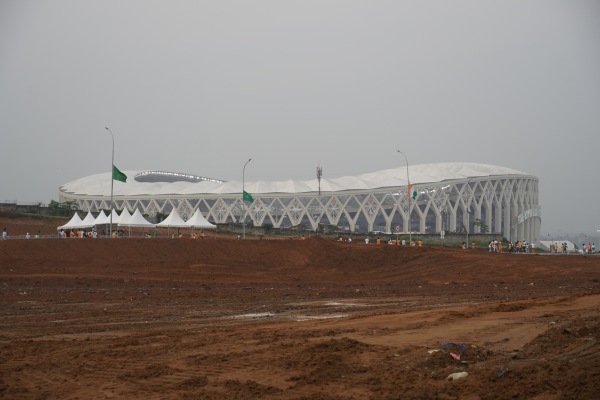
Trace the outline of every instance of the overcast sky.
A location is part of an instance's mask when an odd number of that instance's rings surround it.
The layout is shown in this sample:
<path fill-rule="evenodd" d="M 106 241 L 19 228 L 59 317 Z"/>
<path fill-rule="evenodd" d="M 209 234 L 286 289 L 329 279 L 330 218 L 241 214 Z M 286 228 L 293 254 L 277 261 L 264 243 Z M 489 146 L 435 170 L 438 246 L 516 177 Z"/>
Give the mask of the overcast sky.
<path fill-rule="evenodd" d="M 243 163 L 252 158 L 246 170 L 246 180 L 315 179 L 315 165 L 321 163 L 326 179 L 406 165 L 396 149 L 404 151 L 410 163 L 471 162 L 504 166 L 539 176 L 543 234 L 594 232 L 599 229 L 600 75 L 600 0 L 432 1 L 172 1 L 0 0 L 0 201 L 31 202 L 57 200 L 59 185 L 88 175 L 110 171 L 111 139 L 104 127 L 109 126 L 116 139 L 115 164 L 122 170 L 155 169 L 190 173 L 227 180 L 241 180 Z"/>

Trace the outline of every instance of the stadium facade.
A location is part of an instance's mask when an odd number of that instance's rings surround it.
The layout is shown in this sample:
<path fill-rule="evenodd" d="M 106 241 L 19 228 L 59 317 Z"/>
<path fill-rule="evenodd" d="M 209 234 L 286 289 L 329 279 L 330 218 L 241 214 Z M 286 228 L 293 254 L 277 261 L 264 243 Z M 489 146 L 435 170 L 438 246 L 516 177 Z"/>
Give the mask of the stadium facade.
<path fill-rule="evenodd" d="M 161 214 L 168 214 L 175 208 L 185 221 L 198 209 L 211 223 L 222 224 L 240 222 L 243 214 L 245 222 L 258 226 L 271 225 L 276 228 L 300 226 L 316 231 L 320 226 L 335 226 L 345 232 L 360 233 L 377 231 L 386 232 L 419 233 L 466 232 L 482 233 L 482 223 L 487 231 L 513 241 L 520 240 L 539 243 L 542 210 L 539 205 L 538 177 L 515 170 L 497 166 L 467 163 L 439 163 L 409 166 L 412 193 L 408 193 L 407 167 L 401 167 L 341 178 L 303 181 L 244 182 L 244 189 L 254 197 L 252 203 L 242 201 L 242 181 L 224 181 L 188 174 L 160 171 L 124 171 L 128 178 L 126 183 L 114 181 L 114 205 L 117 210 L 139 208 L 142 213 L 151 217 Z M 101 173 L 66 183 L 59 188 L 59 201 L 74 201 L 80 210 L 93 212 L 110 209 L 111 173 Z"/>

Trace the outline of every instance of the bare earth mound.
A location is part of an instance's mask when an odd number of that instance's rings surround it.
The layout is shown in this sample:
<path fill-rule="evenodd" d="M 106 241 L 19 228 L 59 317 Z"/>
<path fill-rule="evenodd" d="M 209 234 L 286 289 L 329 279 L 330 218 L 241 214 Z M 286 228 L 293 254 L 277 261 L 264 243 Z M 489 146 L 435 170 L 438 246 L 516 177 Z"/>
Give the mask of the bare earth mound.
<path fill-rule="evenodd" d="M 490 254 L 486 252 L 333 242 L 317 238 L 305 240 L 236 240 L 208 239 L 124 239 L 0 240 L 0 398 L 13 399 L 137 398 L 154 399 L 593 399 L 600 398 L 600 256 Z M 467 371 L 467 377 L 450 381 L 448 375 Z"/>

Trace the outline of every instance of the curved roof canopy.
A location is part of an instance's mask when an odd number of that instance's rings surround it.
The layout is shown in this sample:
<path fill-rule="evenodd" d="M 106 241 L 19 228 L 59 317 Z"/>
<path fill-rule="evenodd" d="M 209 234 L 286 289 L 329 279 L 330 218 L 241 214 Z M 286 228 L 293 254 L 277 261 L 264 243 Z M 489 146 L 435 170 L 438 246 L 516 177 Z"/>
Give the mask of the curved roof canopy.
<path fill-rule="evenodd" d="M 222 181 L 209 179 L 194 181 L 157 182 L 139 181 L 135 179 L 129 179 L 126 183 L 118 181 L 114 181 L 114 196 L 134 196 L 179 195 L 235 194 L 242 192 L 242 181 Z M 466 163 L 435 163 L 409 166 L 410 181 L 414 184 L 421 184 L 470 178 L 515 175 L 528 176 L 532 175 L 512 169 L 493 165 Z M 355 190 L 368 190 L 391 187 L 407 186 L 407 174 L 406 166 L 396 168 L 383 170 L 352 176 L 346 176 L 338 178 L 321 180 L 321 192 L 335 192 Z M 264 181 L 248 182 L 244 183 L 246 191 L 255 194 L 277 193 L 288 194 L 316 192 L 320 189 L 318 179 L 304 181 L 296 180 L 276 181 L 272 182 Z M 81 178 L 62 185 L 59 190 L 63 193 L 82 196 L 110 196 L 110 173 L 106 172 Z M 124 171 L 127 176 L 142 176 L 146 171 Z"/>

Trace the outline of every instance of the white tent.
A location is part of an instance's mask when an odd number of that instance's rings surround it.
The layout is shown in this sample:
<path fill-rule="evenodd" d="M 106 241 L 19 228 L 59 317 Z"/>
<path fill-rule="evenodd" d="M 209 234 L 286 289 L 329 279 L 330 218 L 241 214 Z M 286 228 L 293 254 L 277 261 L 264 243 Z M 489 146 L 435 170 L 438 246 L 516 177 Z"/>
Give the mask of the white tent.
<path fill-rule="evenodd" d="M 179 215 L 176 209 L 174 207 L 173 209 L 169 216 L 164 220 L 156 225 L 158 227 L 173 227 L 182 228 L 189 227 L 185 222 Z"/>
<path fill-rule="evenodd" d="M 63 225 L 58 227 L 57 230 L 64 229 L 71 229 L 80 228 L 81 226 L 82 221 L 78 214 L 76 212 L 71 219 L 70 221 Z"/>
<path fill-rule="evenodd" d="M 139 227 L 143 228 L 150 227 L 155 227 L 155 225 L 147 221 L 142 215 L 137 208 L 132 215 L 128 215 L 130 214 L 124 210 L 122 215 L 118 223 L 119 227 L 129 227 L 129 235 L 131 238 L 131 227 Z"/>
<path fill-rule="evenodd" d="M 94 225 L 104 225 L 109 223 L 109 219 L 107 215 L 101 210 L 94 222 Z"/>
<path fill-rule="evenodd" d="M 120 218 L 116 210 L 114 208 L 112 211 L 112 222 L 113 224 L 117 224 Z M 111 217 L 110 213 L 107 217 L 106 224 L 110 224 L 111 223 L 110 219 Z"/>
<path fill-rule="evenodd" d="M 136 209 L 135 212 L 123 221 L 119 221 L 119 226 L 140 227 L 155 227 L 156 225 L 149 222 L 143 217 L 139 209 Z"/>
<path fill-rule="evenodd" d="M 98 226 L 101 225 L 109 225 L 110 223 L 110 214 L 108 215 L 105 214 L 104 211 L 101 211 L 94 221 L 94 225 Z M 112 221 L 113 225 L 117 224 L 120 218 L 116 211 L 113 208 L 112 213 Z"/>
<path fill-rule="evenodd" d="M 125 208 L 117 219 L 116 223 L 121 226 L 125 225 L 129 225 L 126 223 L 131 219 L 131 215 Z M 115 222 L 114 219 L 113 217 L 113 222 Z"/>
<path fill-rule="evenodd" d="M 80 225 L 80 227 L 85 228 L 90 228 L 94 226 L 96 218 L 94 218 L 90 210 L 87 214 L 86 216 L 82 221 Z"/>
<path fill-rule="evenodd" d="M 105 215 L 104 211 L 100 211 L 99 215 L 96 218 L 94 222 L 94 226 L 106 226 L 107 229 L 110 224 L 111 222 L 110 220 L 110 216 L 111 214 Z M 112 212 L 112 222 L 113 226 L 117 225 L 120 219 L 120 218 L 117 212 L 113 208 Z M 103 228 L 103 234 L 106 234 Z M 115 229 L 117 228 L 112 228 Z"/>
<path fill-rule="evenodd" d="M 122 210 L 120 215 L 117 220 L 116 223 L 120 224 L 125 222 L 132 216 L 126 208 Z M 115 223 L 114 216 L 113 218 L 113 223 Z"/>
<path fill-rule="evenodd" d="M 199 209 L 197 209 L 193 215 L 192 217 L 185 222 L 186 226 L 194 228 L 213 229 L 217 226 L 213 224 L 204 218 Z"/>

